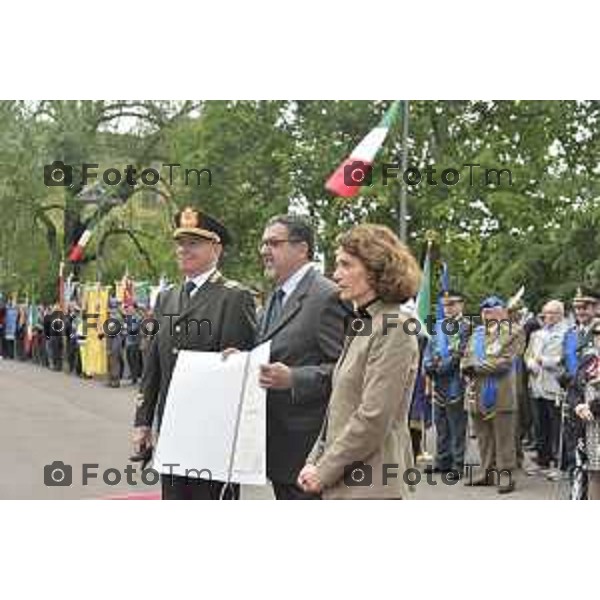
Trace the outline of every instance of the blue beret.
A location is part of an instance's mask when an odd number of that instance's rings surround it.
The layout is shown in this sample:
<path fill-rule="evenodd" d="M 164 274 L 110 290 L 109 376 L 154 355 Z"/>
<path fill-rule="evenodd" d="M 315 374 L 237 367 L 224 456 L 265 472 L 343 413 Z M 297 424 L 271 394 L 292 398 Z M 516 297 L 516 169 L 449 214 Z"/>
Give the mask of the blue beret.
<path fill-rule="evenodd" d="M 480 304 L 480 310 L 491 308 L 505 308 L 506 304 L 504 300 L 497 296 L 492 295 L 484 299 Z"/>

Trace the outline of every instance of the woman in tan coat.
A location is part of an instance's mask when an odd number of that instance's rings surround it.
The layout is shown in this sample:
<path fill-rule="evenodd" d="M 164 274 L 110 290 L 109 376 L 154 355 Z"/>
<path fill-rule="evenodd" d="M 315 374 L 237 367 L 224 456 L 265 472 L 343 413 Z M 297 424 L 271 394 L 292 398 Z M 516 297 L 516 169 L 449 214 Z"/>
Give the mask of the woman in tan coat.
<path fill-rule="evenodd" d="M 384 498 L 401 499 L 408 487 L 403 476 L 413 466 L 408 416 L 418 361 L 417 320 L 400 311 L 400 305 L 416 295 L 421 277 L 419 266 L 410 252 L 387 227 L 365 224 L 357 226 L 339 237 L 334 277 L 340 288 L 340 299 L 354 303 L 355 314 L 347 320 L 345 344 L 333 374 L 332 389 L 328 411 L 321 434 L 298 479 L 298 484 L 307 492 L 322 493 L 323 499 Z"/>

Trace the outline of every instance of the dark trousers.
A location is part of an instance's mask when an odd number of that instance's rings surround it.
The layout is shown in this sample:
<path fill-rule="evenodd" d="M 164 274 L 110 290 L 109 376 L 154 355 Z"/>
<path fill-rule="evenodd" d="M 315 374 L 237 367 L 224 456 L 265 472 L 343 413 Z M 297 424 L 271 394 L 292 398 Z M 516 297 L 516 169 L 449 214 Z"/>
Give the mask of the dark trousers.
<path fill-rule="evenodd" d="M 140 379 L 142 372 L 142 357 L 139 345 L 130 345 L 126 347 L 126 357 L 128 366 L 130 371 L 132 382 L 136 383 L 138 379 Z"/>
<path fill-rule="evenodd" d="M 26 359 L 25 346 L 24 339 L 20 333 L 15 341 L 15 352 L 17 360 L 23 361 Z"/>
<path fill-rule="evenodd" d="M 284 483 L 272 482 L 273 489 L 277 500 L 318 500 L 322 497 L 318 494 L 313 494 L 305 492 L 295 484 L 291 483 Z"/>
<path fill-rule="evenodd" d="M 162 500 L 219 500 L 222 490 L 226 484 L 219 481 L 214 481 L 174 475 L 161 475 L 162 495 Z M 230 484 L 224 494 L 223 499 L 228 500 L 238 500 L 240 496 L 240 488 L 239 484 Z"/>
<path fill-rule="evenodd" d="M 82 376 L 82 365 L 81 350 L 79 346 L 77 346 L 75 353 L 75 372 L 77 376 Z"/>
<path fill-rule="evenodd" d="M 464 459 L 466 439 L 467 414 L 461 399 L 452 403 L 443 405 L 436 404 L 434 409 L 436 432 L 436 448 L 435 467 L 442 470 L 461 470 L 464 465 Z"/>
<path fill-rule="evenodd" d="M 583 436 L 581 421 L 576 416 L 565 417 L 561 424 L 562 432 L 562 451 L 560 469 L 564 471 L 571 472 L 574 468 L 576 464 L 576 450 L 578 438 Z"/>
<path fill-rule="evenodd" d="M 5 340 L 4 343 L 4 357 L 7 358 L 14 359 L 15 355 L 15 341 L 13 340 Z"/>
<path fill-rule="evenodd" d="M 63 361 L 63 336 L 52 336 L 49 340 L 49 346 L 52 369 L 56 371 L 62 371 Z"/>
<path fill-rule="evenodd" d="M 538 464 L 543 467 L 549 467 L 552 460 L 557 460 L 560 430 L 560 407 L 556 406 L 553 400 L 541 398 L 536 399 L 539 422 L 539 429 Z"/>
<path fill-rule="evenodd" d="M 120 348 L 110 348 L 108 354 L 108 373 L 109 385 L 119 386 L 122 373 L 122 358 Z"/>
<path fill-rule="evenodd" d="M 413 455 L 413 460 L 416 465 L 416 461 L 417 463 L 417 458 L 421 452 L 422 437 L 423 437 L 421 429 L 414 428 L 410 428 L 411 443 Z"/>
<path fill-rule="evenodd" d="M 68 336 L 66 345 L 67 347 L 67 361 L 68 359 L 69 372 L 72 373 L 76 370 L 78 349 L 77 340 Z"/>
<path fill-rule="evenodd" d="M 48 369 L 49 365 L 48 346 L 46 338 L 42 335 L 40 338 L 40 344 L 39 348 L 40 358 L 40 364 Z"/>

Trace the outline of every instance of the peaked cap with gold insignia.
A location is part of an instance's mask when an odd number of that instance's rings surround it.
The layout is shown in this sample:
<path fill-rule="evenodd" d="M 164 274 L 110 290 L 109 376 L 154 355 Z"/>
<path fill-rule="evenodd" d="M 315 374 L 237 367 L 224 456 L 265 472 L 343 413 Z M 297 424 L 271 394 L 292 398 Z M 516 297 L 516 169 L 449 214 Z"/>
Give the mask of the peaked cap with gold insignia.
<path fill-rule="evenodd" d="M 226 227 L 215 218 L 196 209 L 191 207 L 186 207 L 175 215 L 175 230 L 173 236 L 176 240 L 186 235 L 198 237 L 215 241 L 224 245 L 230 243 L 231 239 Z"/>

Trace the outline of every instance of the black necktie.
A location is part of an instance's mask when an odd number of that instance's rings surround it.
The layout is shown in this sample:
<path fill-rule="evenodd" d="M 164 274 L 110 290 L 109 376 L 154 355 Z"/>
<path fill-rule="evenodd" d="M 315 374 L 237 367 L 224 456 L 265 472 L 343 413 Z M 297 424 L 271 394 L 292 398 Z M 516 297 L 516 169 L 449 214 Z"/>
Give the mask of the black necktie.
<path fill-rule="evenodd" d="M 185 309 L 189 306 L 191 299 L 191 294 L 197 287 L 193 280 L 189 280 L 184 284 L 183 303 Z"/>
<path fill-rule="evenodd" d="M 269 308 L 265 323 L 265 332 L 271 329 L 274 324 L 278 321 L 281 315 L 283 308 L 283 299 L 286 293 L 280 288 L 274 292 Z"/>

